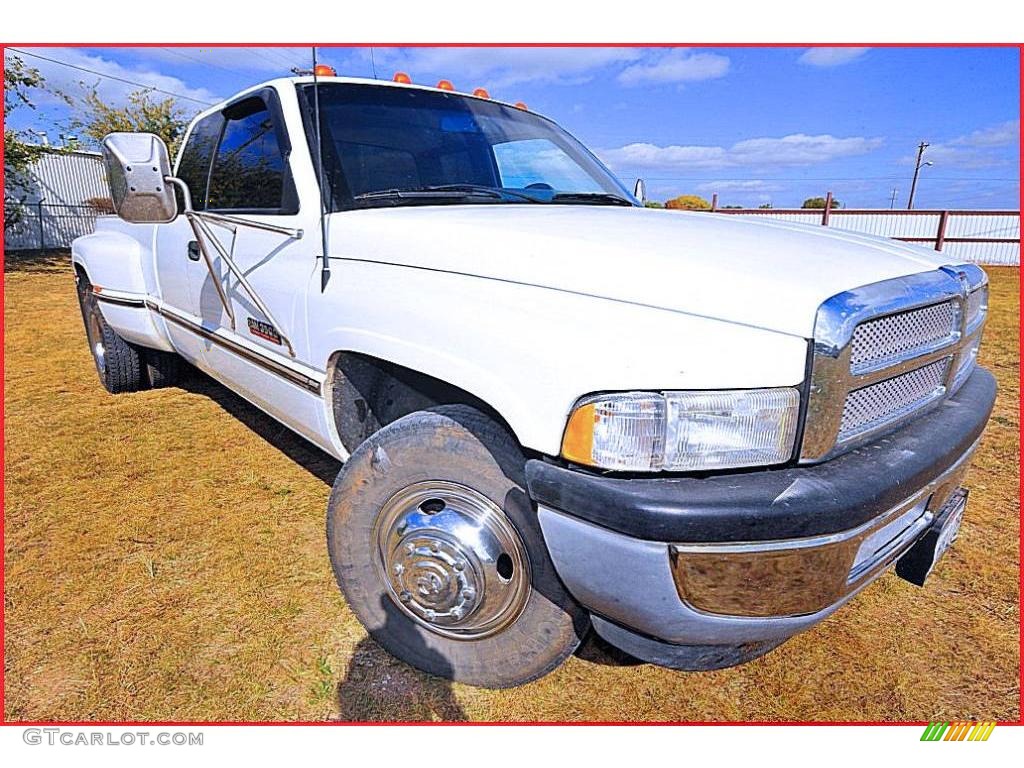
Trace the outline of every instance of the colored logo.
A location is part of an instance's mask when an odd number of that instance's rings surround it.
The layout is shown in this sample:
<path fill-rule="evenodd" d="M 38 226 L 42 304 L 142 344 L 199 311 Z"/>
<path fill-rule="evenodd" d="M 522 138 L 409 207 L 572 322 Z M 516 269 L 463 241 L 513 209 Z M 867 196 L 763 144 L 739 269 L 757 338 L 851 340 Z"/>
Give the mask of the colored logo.
<path fill-rule="evenodd" d="M 997 723 L 993 721 L 976 722 L 933 722 L 929 723 L 921 737 L 920 741 L 987 741 Z"/>

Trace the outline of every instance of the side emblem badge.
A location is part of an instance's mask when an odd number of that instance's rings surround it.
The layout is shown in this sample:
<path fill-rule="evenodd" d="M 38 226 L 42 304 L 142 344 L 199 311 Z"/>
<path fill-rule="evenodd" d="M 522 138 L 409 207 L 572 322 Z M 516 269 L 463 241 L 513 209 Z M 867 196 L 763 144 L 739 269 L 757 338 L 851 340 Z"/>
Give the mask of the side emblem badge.
<path fill-rule="evenodd" d="M 260 321 L 250 317 L 247 322 L 250 334 L 279 345 L 283 343 L 280 335 L 272 324 L 262 321 Z"/>

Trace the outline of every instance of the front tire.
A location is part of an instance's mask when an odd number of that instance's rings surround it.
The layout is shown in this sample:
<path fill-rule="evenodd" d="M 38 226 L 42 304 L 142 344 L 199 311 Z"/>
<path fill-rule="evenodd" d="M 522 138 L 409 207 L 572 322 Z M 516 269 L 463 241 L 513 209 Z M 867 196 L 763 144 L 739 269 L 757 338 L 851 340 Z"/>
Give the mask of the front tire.
<path fill-rule="evenodd" d="M 328 505 L 327 524 L 328 547 L 336 578 L 351 608 L 376 641 L 392 654 L 431 674 L 486 688 L 505 688 L 529 682 L 555 669 L 577 648 L 589 625 L 588 615 L 565 590 L 548 555 L 534 508 L 525 490 L 525 458 L 512 437 L 494 421 L 470 406 L 454 405 L 413 413 L 384 427 L 361 444 L 338 474 Z"/>
<path fill-rule="evenodd" d="M 146 388 L 148 384 L 143 365 L 143 358 L 139 349 L 122 338 L 111 328 L 103 316 L 91 286 L 84 277 L 78 276 L 78 296 L 88 343 L 101 382 L 107 391 L 113 394 L 138 391 Z"/>

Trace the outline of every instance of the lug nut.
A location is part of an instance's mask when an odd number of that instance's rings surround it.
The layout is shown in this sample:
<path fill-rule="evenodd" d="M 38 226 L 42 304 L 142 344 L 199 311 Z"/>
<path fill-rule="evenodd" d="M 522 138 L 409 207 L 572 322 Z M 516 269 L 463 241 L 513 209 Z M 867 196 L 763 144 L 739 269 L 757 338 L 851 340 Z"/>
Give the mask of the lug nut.
<path fill-rule="evenodd" d="M 404 566 L 400 563 L 396 563 L 393 570 L 396 575 L 400 575 L 405 571 Z"/>
<path fill-rule="evenodd" d="M 409 602 L 411 599 L 411 594 L 407 591 L 402 591 L 399 596 L 402 602 Z"/>
<path fill-rule="evenodd" d="M 459 571 L 463 571 L 465 567 L 465 562 L 459 560 L 454 562 L 453 566 L 454 570 Z"/>

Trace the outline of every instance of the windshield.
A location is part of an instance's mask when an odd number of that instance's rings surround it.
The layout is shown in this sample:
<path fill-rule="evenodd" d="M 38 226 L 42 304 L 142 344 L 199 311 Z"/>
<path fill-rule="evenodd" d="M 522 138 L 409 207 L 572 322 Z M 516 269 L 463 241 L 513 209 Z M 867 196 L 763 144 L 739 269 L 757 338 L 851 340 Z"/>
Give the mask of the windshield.
<path fill-rule="evenodd" d="M 398 87 L 355 84 L 321 83 L 319 94 L 324 171 L 331 211 L 399 205 L 433 205 L 474 203 L 636 204 L 632 197 L 601 163 L 575 139 L 550 121 L 516 108 L 459 94 Z M 300 87 L 309 125 L 313 99 L 312 84 Z"/>

